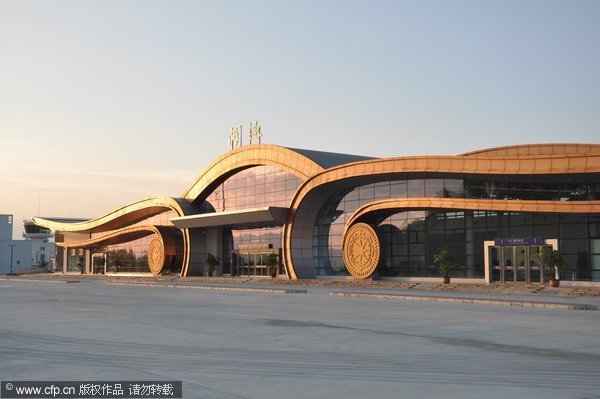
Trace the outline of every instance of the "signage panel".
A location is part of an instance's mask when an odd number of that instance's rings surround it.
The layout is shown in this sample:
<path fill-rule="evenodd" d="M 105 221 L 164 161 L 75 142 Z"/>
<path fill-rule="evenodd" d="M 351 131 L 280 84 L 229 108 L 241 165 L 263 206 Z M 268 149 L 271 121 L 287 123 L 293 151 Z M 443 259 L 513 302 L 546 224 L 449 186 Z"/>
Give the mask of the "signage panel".
<path fill-rule="evenodd" d="M 498 238 L 494 240 L 496 246 L 506 246 L 527 245 L 544 245 L 544 237 L 511 237 L 509 238 Z"/>

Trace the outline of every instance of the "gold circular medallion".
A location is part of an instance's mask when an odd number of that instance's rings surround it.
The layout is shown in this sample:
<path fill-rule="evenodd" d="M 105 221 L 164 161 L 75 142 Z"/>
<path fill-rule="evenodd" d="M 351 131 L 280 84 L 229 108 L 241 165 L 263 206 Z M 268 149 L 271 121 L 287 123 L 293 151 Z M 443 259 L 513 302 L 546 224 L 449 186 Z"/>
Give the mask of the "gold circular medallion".
<path fill-rule="evenodd" d="M 379 237 L 374 229 L 369 225 L 365 223 L 357 223 L 350 227 L 344 236 L 343 245 L 343 256 L 345 265 L 350 274 L 356 278 L 363 279 L 370 277 L 375 271 L 381 260 L 381 249 Z"/>
<path fill-rule="evenodd" d="M 162 271 L 165 261 L 165 254 L 164 247 L 162 241 L 158 238 L 154 238 L 150 243 L 148 249 L 148 263 L 150 270 L 154 275 L 158 275 Z"/>

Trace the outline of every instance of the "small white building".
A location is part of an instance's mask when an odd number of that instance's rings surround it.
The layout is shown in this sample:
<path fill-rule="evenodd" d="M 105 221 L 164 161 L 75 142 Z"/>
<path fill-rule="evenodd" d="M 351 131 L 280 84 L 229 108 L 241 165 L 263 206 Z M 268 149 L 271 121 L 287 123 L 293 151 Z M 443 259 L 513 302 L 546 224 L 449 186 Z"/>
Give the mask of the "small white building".
<path fill-rule="evenodd" d="M 55 245 L 52 240 L 53 236 L 52 232 L 48 229 L 34 225 L 31 221 L 24 221 L 24 227 L 23 240 L 13 240 L 13 228 L 14 220 L 13 215 L 7 214 L 0 214 L 0 274 L 19 273 L 53 270 L 55 254 Z"/>

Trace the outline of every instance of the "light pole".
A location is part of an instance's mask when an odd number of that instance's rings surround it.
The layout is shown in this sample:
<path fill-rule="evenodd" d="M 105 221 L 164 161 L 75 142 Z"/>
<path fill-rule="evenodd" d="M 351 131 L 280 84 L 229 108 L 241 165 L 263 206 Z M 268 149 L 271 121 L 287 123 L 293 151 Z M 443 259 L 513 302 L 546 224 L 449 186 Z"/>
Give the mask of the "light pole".
<path fill-rule="evenodd" d="M 16 244 L 10 244 L 7 246 L 11 247 L 11 254 L 10 269 L 10 273 L 12 276 L 13 272 L 13 251 Z"/>

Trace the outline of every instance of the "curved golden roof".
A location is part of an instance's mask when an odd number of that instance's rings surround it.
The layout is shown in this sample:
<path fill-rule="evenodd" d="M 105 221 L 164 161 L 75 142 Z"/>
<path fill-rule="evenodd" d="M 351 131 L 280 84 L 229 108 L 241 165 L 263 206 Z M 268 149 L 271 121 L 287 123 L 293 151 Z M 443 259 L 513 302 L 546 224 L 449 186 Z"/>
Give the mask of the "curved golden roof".
<path fill-rule="evenodd" d="M 292 202 L 292 209 L 299 205 L 308 192 L 321 185 L 335 181 L 349 178 L 365 176 L 416 172 L 421 173 L 489 174 L 500 175 L 536 175 L 557 174 L 600 173 L 600 153 L 570 155 L 520 156 L 510 156 L 499 158 L 464 156 L 439 156 L 405 157 L 382 159 L 376 159 L 346 164 L 328 169 L 312 177 L 300 186 Z"/>
<path fill-rule="evenodd" d="M 159 229 L 155 226 L 132 226 L 111 231 L 104 235 L 84 240 L 72 242 L 57 242 L 56 245 L 62 247 L 81 247 L 93 245 L 108 245 L 117 244 L 125 241 L 137 239 L 152 234 L 160 234 Z"/>
<path fill-rule="evenodd" d="M 373 201 L 358 208 L 347 221 L 344 230 L 344 234 L 351 225 L 360 221 L 367 215 L 374 212 L 383 212 L 391 214 L 401 210 L 438 209 L 448 209 L 482 211 L 527 212 L 562 213 L 600 213 L 600 200 L 586 201 L 549 201 L 527 200 L 468 199 L 458 198 L 398 198 Z"/>
<path fill-rule="evenodd" d="M 230 151 L 212 162 L 186 190 L 181 196 L 189 202 L 193 202 L 207 190 L 216 187 L 223 182 L 226 178 L 243 169 L 260 165 L 269 165 L 293 174 L 305 181 L 311 176 L 324 170 L 318 163 L 306 156 L 287 148 L 269 144 L 259 144 L 244 146 Z"/>
<path fill-rule="evenodd" d="M 41 218 L 32 218 L 33 222 L 37 225 L 54 230 L 69 232 L 79 232 L 84 233 L 99 232 L 115 230 L 120 227 L 132 224 L 151 216 L 158 214 L 167 210 L 174 210 L 180 216 L 198 212 L 193 206 L 182 200 L 176 199 L 169 197 L 152 197 L 126 205 L 100 217 L 86 221 L 73 223 L 59 222 Z M 182 265 L 182 275 L 186 275 L 190 259 L 190 248 L 189 233 L 187 229 L 182 230 L 183 235 L 184 255 Z M 85 245 L 78 242 L 77 245 Z"/>
<path fill-rule="evenodd" d="M 600 145 L 596 144 L 559 143 L 550 143 L 546 144 L 531 144 L 507 146 L 497 147 L 473 151 L 461 154 L 459 155 L 468 157 L 475 156 L 499 157 L 504 156 L 518 156 L 574 154 L 596 153 L 600 152 Z"/>
<path fill-rule="evenodd" d="M 132 224 L 151 216 L 158 214 L 167 210 L 174 210 L 179 216 L 183 216 L 191 212 L 190 206 L 170 197 L 153 197 L 128 204 L 109 213 L 94 219 L 80 222 L 60 222 L 36 217 L 32 218 L 33 222 L 37 225 L 54 230 L 70 232 L 79 232 L 84 233 L 110 231 L 126 225 Z"/>

